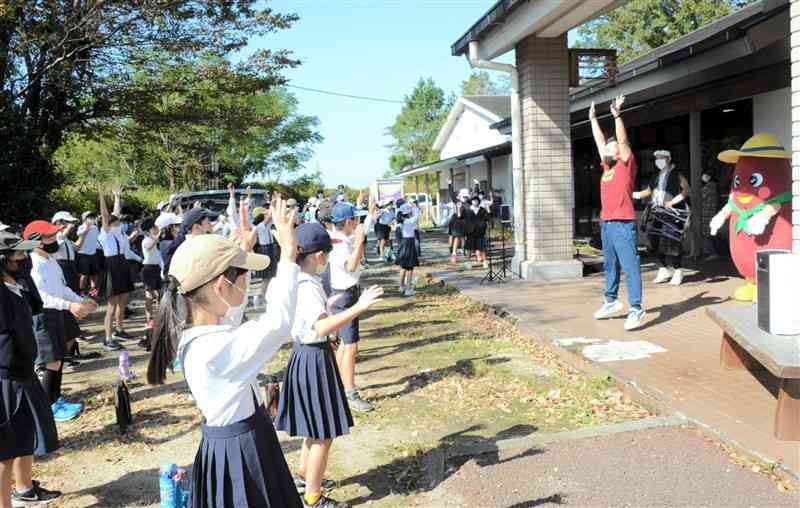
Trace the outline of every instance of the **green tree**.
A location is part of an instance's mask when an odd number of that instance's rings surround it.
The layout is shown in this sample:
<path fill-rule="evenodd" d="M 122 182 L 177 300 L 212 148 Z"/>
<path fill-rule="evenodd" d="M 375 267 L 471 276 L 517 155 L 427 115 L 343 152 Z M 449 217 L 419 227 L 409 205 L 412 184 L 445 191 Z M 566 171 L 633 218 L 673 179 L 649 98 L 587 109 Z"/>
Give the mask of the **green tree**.
<path fill-rule="evenodd" d="M 148 65 L 152 54 L 165 53 L 173 64 L 195 61 L 203 55 L 212 55 L 219 58 L 245 47 L 251 38 L 268 35 L 291 26 L 297 16 L 276 13 L 256 0 L 135 0 L 6 0 L 0 3 L 0 191 L 0 213 L 4 218 L 24 220 L 34 211 L 47 210 L 47 191 L 59 184 L 51 158 L 68 130 L 79 126 L 88 129 L 101 128 L 104 120 L 131 118 L 142 112 L 153 114 L 147 121 L 157 123 L 160 117 L 158 109 L 148 109 L 165 90 L 143 87 L 141 76 L 135 76 L 131 68 L 156 72 L 158 65 Z M 281 71 L 298 63 L 285 51 L 264 49 L 235 65 L 236 79 L 229 82 L 228 93 L 246 95 L 284 83 Z"/>
<path fill-rule="evenodd" d="M 432 78 L 420 78 L 415 87 L 410 94 L 404 97 L 404 104 L 393 125 L 387 129 L 387 134 L 394 138 L 394 142 L 389 146 L 391 150 L 390 161 L 390 173 L 395 174 L 407 167 L 414 166 L 434 161 L 438 158 L 438 153 L 434 151 L 432 145 L 453 103 L 453 97 L 447 98 L 443 89 L 436 85 Z"/>
<path fill-rule="evenodd" d="M 467 79 L 462 82 L 461 87 L 461 96 L 488 95 L 508 95 L 510 92 L 510 77 L 506 74 L 499 75 L 494 81 L 488 71 L 480 71 L 473 71 Z"/>
<path fill-rule="evenodd" d="M 618 63 L 626 63 L 656 48 L 687 34 L 755 1 L 756 0 L 632 0 L 607 14 L 580 27 L 578 33 L 580 38 L 579 47 L 608 48 L 618 49 Z"/>

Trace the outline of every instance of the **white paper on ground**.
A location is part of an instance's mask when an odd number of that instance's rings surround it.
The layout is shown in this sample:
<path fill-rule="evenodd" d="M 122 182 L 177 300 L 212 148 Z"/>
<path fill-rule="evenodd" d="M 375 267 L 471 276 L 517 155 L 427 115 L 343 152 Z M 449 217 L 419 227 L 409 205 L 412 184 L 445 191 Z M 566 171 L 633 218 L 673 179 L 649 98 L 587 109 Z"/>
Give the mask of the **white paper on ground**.
<path fill-rule="evenodd" d="M 656 345 L 645 341 L 633 341 L 629 342 L 613 341 L 609 341 L 608 343 L 592 345 L 583 348 L 582 352 L 585 357 L 596 362 L 609 362 L 614 361 L 637 360 L 649 358 L 651 354 L 667 352 L 667 350 Z"/>
<path fill-rule="evenodd" d="M 564 347 L 568 347 L 572 346 L 576 344 L 592 344 L 602 342 L 600 339 L 594 339 L 582 337 L 578 337 L 574 338 L 569 338 L 557 339 L 552 342 L 555 344 Z"/>

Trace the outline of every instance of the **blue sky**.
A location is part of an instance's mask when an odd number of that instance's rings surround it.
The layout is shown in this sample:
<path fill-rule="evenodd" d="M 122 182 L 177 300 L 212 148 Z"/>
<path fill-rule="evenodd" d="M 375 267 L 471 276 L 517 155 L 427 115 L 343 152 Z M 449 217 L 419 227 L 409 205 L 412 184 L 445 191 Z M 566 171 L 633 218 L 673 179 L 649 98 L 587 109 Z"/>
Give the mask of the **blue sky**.
<path fill-rule="evenodd" d="M 268 3 L 278 12 L 296 12 L 301 18 L 292 28 L 265 38 L 251 41 L 251 48 L 288 48 L 304 62 L 302 66 L 287 73 L 291 84 L 352 94 L 400 100 L 411 90 L 420 77 L 432 77 L 446 92 L 455 91 L 470 72 L 467 60 L 450 56 L 450 45 L 493 4 L 493 0 L 273 0 Z M 388 164 L 388 145 L 392 139 L 383 133 L 400 111 L 401 105 L 347 99 L 293 89 L 299 100 L 302 113 L 319 117 L 325 142 L 316 146 L 314 158 L 306 165 L 311 171 L 319 167 L 326 186 L 342 183 L 354 186 L 365 186 L 382 175 Z"/>

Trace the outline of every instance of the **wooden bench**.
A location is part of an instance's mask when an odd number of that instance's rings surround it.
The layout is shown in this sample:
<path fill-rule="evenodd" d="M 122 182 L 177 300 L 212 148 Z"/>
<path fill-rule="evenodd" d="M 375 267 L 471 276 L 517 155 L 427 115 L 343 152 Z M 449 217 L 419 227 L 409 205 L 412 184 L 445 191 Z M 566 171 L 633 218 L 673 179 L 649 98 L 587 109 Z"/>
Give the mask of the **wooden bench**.
<path fill-rule="evenodd" d="M 707 314 L 723 329 L 723 334 L 720 352 L 720 361 L 723 368 L 755 370 L 765 369 L 781 381 L 774 421 L 774 434 L 776 438 L 786 441 L 800 441 L 800 336 L 781 336 L 768 334 L 757 327 L 756 307 L 727 306 L 707 309 Z"/>

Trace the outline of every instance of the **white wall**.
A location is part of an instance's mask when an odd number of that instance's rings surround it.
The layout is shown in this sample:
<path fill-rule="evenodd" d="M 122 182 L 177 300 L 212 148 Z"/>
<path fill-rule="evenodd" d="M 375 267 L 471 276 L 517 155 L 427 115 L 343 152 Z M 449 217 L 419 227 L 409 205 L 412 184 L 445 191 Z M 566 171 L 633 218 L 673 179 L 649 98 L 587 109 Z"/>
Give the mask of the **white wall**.
<path fill-rule="evenodd" d="M 504 143 L 508 138 L 490 127 L 493 121 L 466 106 L 441 151 L 441 159 L 445 159 L 475 151 L 484 148 Z"/>
<path fill-rule="evenodd" d="M 791 120 L 791 88 L 785 88 L 758 95 L 753 97 L 753 119 L 754 133 L 767 132 L 777 136 L 782 145 L 787 149 L 791 149 L 792 143 Z"/>

